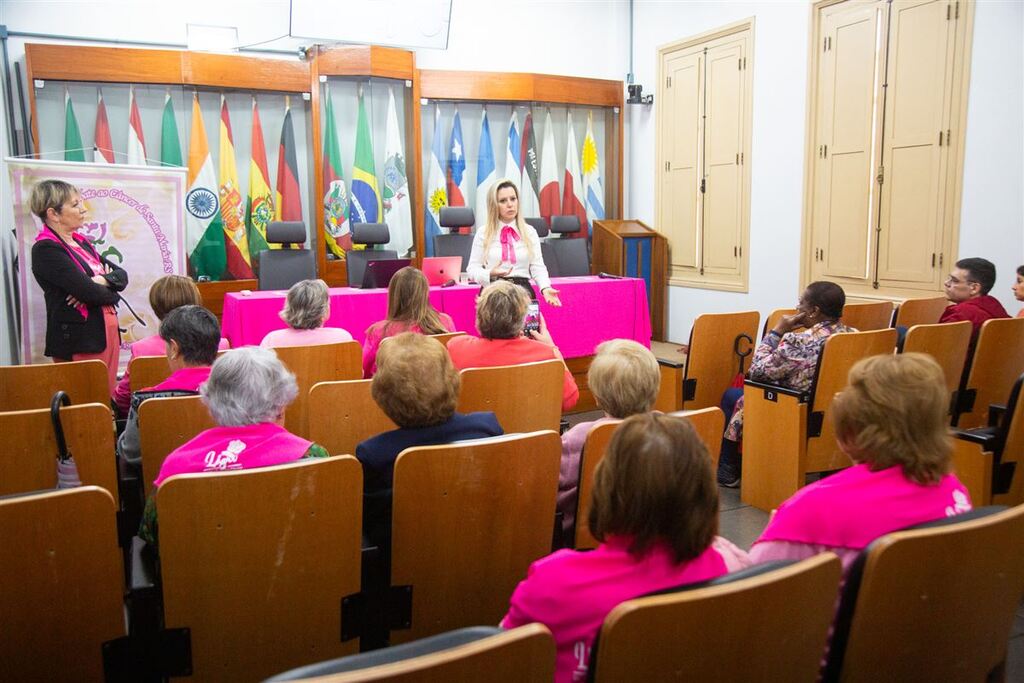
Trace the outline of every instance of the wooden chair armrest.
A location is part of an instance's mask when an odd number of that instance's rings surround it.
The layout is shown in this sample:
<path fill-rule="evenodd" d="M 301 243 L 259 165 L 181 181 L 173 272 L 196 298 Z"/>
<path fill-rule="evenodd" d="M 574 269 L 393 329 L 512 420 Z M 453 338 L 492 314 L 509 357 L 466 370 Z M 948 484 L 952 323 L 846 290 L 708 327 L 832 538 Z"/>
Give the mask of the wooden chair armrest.
<path fill-rule="evenodd" d="M 746 387 L 753 387 L 761 389 L 767 392 L 773 392 L 777 394 L 781 394 L 798 398 L 800 402 L 807 402 L 810 396 L 809 392 L 803 392 L 788 387 L 747 379 L 743 382 Z"/>

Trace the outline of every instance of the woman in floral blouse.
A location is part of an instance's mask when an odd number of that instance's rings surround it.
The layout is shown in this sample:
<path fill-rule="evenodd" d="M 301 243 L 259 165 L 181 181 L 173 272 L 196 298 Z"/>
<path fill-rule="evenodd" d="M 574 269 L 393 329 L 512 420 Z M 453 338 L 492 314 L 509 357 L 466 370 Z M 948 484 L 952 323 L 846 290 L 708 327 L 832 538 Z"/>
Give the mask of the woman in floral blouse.
<path fill-rule="evenodd" d="M 845 294 L 840 286 L 830 282 L 819 281 L 809 284 L 801 296 L 795 314 L 782 317 L 775 327 L 765 335 L 755 352 L 748 376 L 752 380 L 771 383 L 799 391 L 808 391 L 812 386 L 819 357 L 826 341 L 832 334 L 857 331 L 840 322 L 845 302 Z M 739 396 L 724 434 L 718 472 L 718 484 L 733 488 L 739 485 L 741 466 L 739 447 L 742 438 L 743 412 L 742 390 L 730 389 L 723 400 L 723 409 L 730 401 L 730 394 Z M 794 332 L 800 328 L 807 328 L 802 331 Z"/>

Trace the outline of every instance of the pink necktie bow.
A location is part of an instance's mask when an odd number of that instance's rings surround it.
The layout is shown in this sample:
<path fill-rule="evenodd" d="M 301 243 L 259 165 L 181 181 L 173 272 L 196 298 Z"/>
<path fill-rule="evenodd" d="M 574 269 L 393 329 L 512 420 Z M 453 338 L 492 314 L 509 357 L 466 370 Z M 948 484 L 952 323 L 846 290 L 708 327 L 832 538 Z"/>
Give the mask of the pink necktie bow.
<path fill-rule="evenodd" d="M 515 243 L 521 239 L 517 232 L 510 226 L 504 226 L 501 231 L 500 236 L 500 242 L 502 249 L 502 262 L 516 263 Z"/>

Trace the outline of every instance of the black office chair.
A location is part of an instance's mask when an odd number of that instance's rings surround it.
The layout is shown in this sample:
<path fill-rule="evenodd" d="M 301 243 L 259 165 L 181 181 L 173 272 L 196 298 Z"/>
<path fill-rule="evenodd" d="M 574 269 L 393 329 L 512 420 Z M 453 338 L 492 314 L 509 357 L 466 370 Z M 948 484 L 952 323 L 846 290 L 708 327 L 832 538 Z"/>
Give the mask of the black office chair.
<path fill-rule="evenodd" d="M 543 239 L 549 236 L 550 231 L 547 220 L 541 216 L 537 218 L 525 218 L 524 221 L 533 227 L 537 233 L 539 238 Z"/>
<path fill-rule="evenodd" d="M 390 240 L 389 230 L 385 223 L 354 223 L 351 228 L 353 244 L 367 245 L 367 249 L 359 250 L 352 249 L 346 253 L 348 283 L 349 287 L 361 287 L 367 262 L 374 260 L 398 259 L 397 250 L 377 249 L 378 245 L 387 244 Z"/>
<path fill-rule="evenodd" d="M 474 236 L 472 232 L 468 234 L 461 234 L 455 231 L 462 228 L 475 226 L 475 217 L 473 209 L 469 207 L 441 207 L 439 213 L 439 219 L 440 227 L 451 230 L 450 234 L 441 234 L 433 236 L 435 256 L 461 256 L 464 269 L 469 262 Z"/>
<path fill-rule="evenodd" d="M 281 244 L 285 246 L 280 249 L 268 249 L 259 253 L 258 290 L 275 290 L 288 289 L 297 282 L 316 277 L 316 265 L 313 251 L 302 246 L 306 239 L 306 228 L 304 223 L 300 221 L 292 222 L 269 222 L 266 229 L 266 241 L 270 244 Z M 297 248 L 290 248 L 294 244 Z"/>
<path fill-rule="evenodd" d="M 574 215 L 567 216 L 552 216 L 551 221 L 551 232 L 559 236 L 547 239 L 551 246 L 551 250 L 554 255 L 557 266 L 557 273 L 551 273 L 552 269 L 545 256 L 545 262 L 551 275 L 561 277 L 590 275 L 591 271 L 587 240 L 585 237 L 576 238 L 565 236 L 580 231 L 580 222 L 578 217 Z"/>
<path fill-rule="evenodd" d="M 525 218 L 524 221 L 533 227 L 537 233 L 541 244 L 542 258 L 550 276 L 555 277 L 559 277 L 558 263 L 557 256 L 549 238 L 550 231 L 547 219 L 541 217 L 539 218 Z"/>

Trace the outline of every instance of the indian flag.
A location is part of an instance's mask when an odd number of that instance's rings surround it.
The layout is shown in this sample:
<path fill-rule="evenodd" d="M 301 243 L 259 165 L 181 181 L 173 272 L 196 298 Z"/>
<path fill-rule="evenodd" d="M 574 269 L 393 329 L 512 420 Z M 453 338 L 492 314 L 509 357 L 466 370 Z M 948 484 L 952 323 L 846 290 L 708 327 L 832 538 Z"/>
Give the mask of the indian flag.
<path fill-rule="evenodd" d="M 249 250 L 245 227 L 245 210 L 239 186 L 232 132 L 226 99 L 222 94 L 219 134 L 219 168 L 220 184 L 219 188 L 220 210 L 225 239 L 227 270 L 233 279 L 249 279 L 255 277 L 251 267 Z"/>
<path fill-rule="evenodd" d="M 248 243 L 251 261 L 258 271 L 259 254 L 269 248 L 266 238 L 266 226 L 274 217 L 273 195 L 268 183 L 269 174 L 267 168 L 266 149 L 257 104 L 254 96 L 252 111 L 252 125 L 249 191 L 246 210 L 246 223 Z"/>
<path fill-rule="evenodd" d="M 197 94 L 193 100 L 193 106 L 188 169 L 189 185 L 185 200 L 186 212 L 186 242 L 190 272 L 194 278 L 205 277 L 219 281 L 226 267 L 225 239 L 219 208 L 218 187 Z"/>

